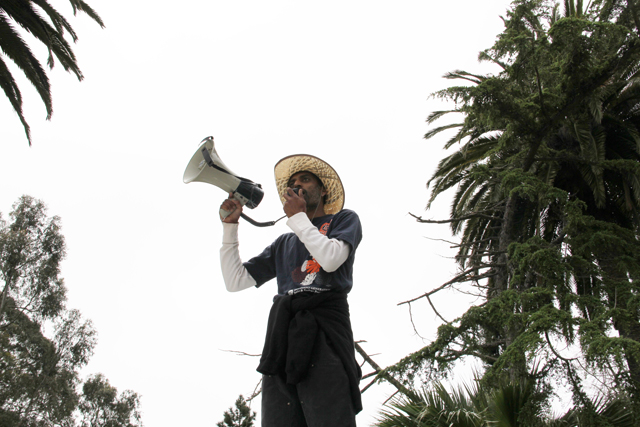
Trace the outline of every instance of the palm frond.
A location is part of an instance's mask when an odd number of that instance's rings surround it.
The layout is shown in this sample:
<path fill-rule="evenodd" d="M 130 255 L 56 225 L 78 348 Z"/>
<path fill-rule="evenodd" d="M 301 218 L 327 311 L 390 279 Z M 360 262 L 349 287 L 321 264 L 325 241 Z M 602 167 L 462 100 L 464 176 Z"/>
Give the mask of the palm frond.
<path fill-rule="evenodd" d="M 47 112 L 47 118 L 50 118 L 52 111 L 52 106 L 49 81 L 46 73 L 39 62 L 35 57 L 24 41 L 2 14 L 0 14 L 0 46 L 7 57 L 11 59 L 23 72 L 27 78 L 36 89 L 45 105 Z"/>
<path fill-rule="evenodd" d="M 22 97 L 18 87 L 10 72 L 1 56 L 0 59 L 0 86 L 9 100 L 23 125 L 29 145 L 31 145 L 30 128 L 25 119 L 22 110 Z"/>
<path fill-rule="evenodd" d="M 443 75 L 443 78 L 450 79 L 461 79 L 469 81 L 478 84 L 482 83 L 486 78 L 485 76 L 476 75 L 460 70 L 456 70 L 452 72 L 448 72 Z"/>
<path fill-rule="evenodd" d="M 27 1 L 0 1 L 0 49 L 25 75 L 29 81 L 35 88 L 43 102 L 47 112 L 47 119 L 50 119 L 53 111 L 49 81 L 43 66 L 35 57 L 24 40 L 16 30 L 18 26 L 33 36 L 36 40 L 44 45 L 48 51 L 47 65 L 53 69 L 56 59 L 64 70 L 74 74 L 79 80 L 83 79 L 76 57 L 65 35 L 68 34 L 73 42 L 78 41 L 78 36 L 66 18 L 62 15 L 46 0 L 31 0 Z M 22 111 L 22 102 L 19 91 L 11 74 L 3 62 L 3 67 L 0 84 L 24 126 L 30 146 L 31 145 L 30 132 Z M 74 15 L 80 10 L 104 28 L 104 23 L 97 13 L 87 4 L 81 0 L 70 0 Z"/>
<path fill-rule="evenodd" d="M 429 139 L 435 135 L 443 131 L 450 129 L 462 127 L 464 125 L 461 123 L 453 123 L 455 124 L 451 124 L 438 127 L 427 132 L 424 136 L 425 139 Z"/>
<path fill-rule="evenodd" d="M 439 119 L 445 115 L 445 114 L 459 112 L 461 111 L 455 109 L 453 110 L 434 111 L 428 115 L 426 122 L 429 124 Z"/>
<path fill-rule="evenodd" d="M 534 383 L 531 379 L 519 384 L 509 383 L 499 388 L 495 393 L 491 407 L 492 417 L 496 422 L 496 424 L 502 427 L 517 427 L 520 425 L 519 420 L 519 416 L 529 401 L 534 391 Z"/>
<path fill-rule="evenodd" d="M 77 11 L 81 11 L 86 14 L 96 22 L 104 29 L 105 25 L 100 16 L 85 2 L 81 0 L 70 0 L 75 15 Z"/>
<path fill-rule="evenodd" d="M 631 405 L 629 401 L 621 396 L 615 396 L 617 397 L 606 399 L 602 397 L 596 401 L 596 409 L 599 415 L 606 419 L 613 427 L 632 427 L 637 426 Z"/>
<path fill-rule="evenodd" d="M 77 35 L 67 20 L 60 14 L 45 0 L 32 0 L 34 4 L 38 6 L 46 13 L 56 29 L 58 33 L 63 35 L 66 30 L 72 38 L 74 42 L 78 40 L 78 36 Z"/>

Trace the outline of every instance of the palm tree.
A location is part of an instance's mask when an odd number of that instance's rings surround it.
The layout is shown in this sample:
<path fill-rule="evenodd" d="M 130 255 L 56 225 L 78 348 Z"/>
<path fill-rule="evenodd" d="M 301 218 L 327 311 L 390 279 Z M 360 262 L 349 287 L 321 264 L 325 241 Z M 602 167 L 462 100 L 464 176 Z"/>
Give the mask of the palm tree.
<path fill-rule="evenodd" d="M 610 427 L 632 427 L 636 425 L 634 415 L 626 397 L 622 395 L 614 395 L 608 398 L 599 398 L 592 402 L 588 401 L 585 407 L 569 409 L 562 417 L 553 417 L 544 413 L 532 380 L 517 384 L 509 383 L 493 389 L 484 386 L 476 379 L 473 386 L 464 385 L 449 392 L 442 383 L 436 383 L 431 390 L 426 390 L 419 394 L 419 400 L 403 397 L 396 399 L 390 403 L 389 409 L 382 411 L 375 425 L 379 427 L 589 427 L 597 425 L 606 425 Z"/>
<path fill-rule="evenodd" d="M 457 143 L 462 144 L 458 150 L 441 161 L 428 184 L 433 185 L 427 209 L 438 196 L 450 188 L 457 187 L 451 207 L 451 227 L 454 234 L 462 233 L 458 260 L 462 267 L 490 252 L 499 235 L 489 230 L 497 226 L 508 194 L 501 190 L 501 173 L 508 169 L 522 168 L 532 173 L 542 182 L 561 189 L 585 202 L 588 215 L 629 228 L 640 227 L 640 175 L 637 170 L 613 162 L 619 160 L 640 161 L 640 64 L 637 59 L 622 61 L 606 73 L 600 84 L 591 86 L 581 94 L 568 94 L 565 105 L 544 102 L 543 85 L 548 93 L 555 88 L 539 76 L 541 68 L 553 65 L 538 62 L 532 69 L 530 57 L 536 55 L 533 47 L 518 53 L 513 64 L 508 65 L 500 61 L 499 55 L 514 54 L 495 48 L 480 55 L 481 59 L 492 61 L 504 68 L 500 76 L 480 76 L 461 71 L 446 74 L 444 78 L 470 81 L 475 87 L 453 86 L 434 95 L 462 104 L 458 109 L 431 113 L 426 122 L 432 123 L 450 113 L 462 113 L 465 117 L 462 122 L 441 126 L 431 130 L 424 137 L 428 139 L 449 129 L 459 128 L 458 132 L 445 144 L 445 150 Z M 559 222 L 531 223 L 543 211 L 542 221 L 551 221 L 549 206 L 538 206 L 534 215 L 523 222 L 524 211 L 518 213 L 521 225 L 529 228 L 517 230 L 522 236 L 532 235 L 542 229 L 547 232 L 546 238 L 559 237 L 547 234 L 558 230 Z M 539 122 L 544 134 L 544 145 L 537 143 L 532 157 L 528 151 L 533 142 L 523 130 L 537 130 L 531 119 Z M 565 0 L 566 17 L 584 17 L 581 1 Z M 534 41 L 539 34 L 549 33 L 541 23 L 528 16 L 530 27 L 524 32 Z M 545 50 L 550 47 L 549 40 L 539 36 L 536 42 Z M 550 116 L 549 109 L 561 112 L 553 121 L 544 119 Z M 556 5 L 551 23 L 559 21 Z M 518 27 L 521 23 L 511 19 L 509 26 Z M 574 106 L 578 101 L 584 106 L 578 112 Z M 522 107 L 522 100 L 533 105 L 533 112 L 530 105 Z M 548 76 L 551 80 L 560 77 L 557 73 Z M 601 165 L 608 160 L 610 165 L 607 170 Z M 559 58 L 541 58 L 551 62 Z"/>
<path fill-rule="evenodd" d="M 498 76 L 478 76 L 459 70 L 444 77 L 472 82 L 440 91 L 435 95 L 456 102 L 456 110 L 431 113 L 429 123 L 453 112 L 464 114 L 463 122 L 438 127 L 424 136 L 428 138 L 448 129 L 459 129 L 444 147 L 460 143 L 459 149 L 441 161 L 429 183 L 433 186 L 429 204 L 447 189 L 456 188 L 451 209 L 451 230 L 462 235 L 457 258 L 463 271 L 455 281 L 476 283 L 486 301 L 443 329 L 434 343 L 402 362 L 408 366 L 429 356 L 440 366 L 462 356 L 473 355 L 507 373 L 512 381 L 526 376 L 526 354 L 550 346 L 548 332 L 564 338 L 569 345 L 575 343 L 577 332 L 593 334 L 581 342 L 586 353 L 591 339 L 608 340 L 607 329 L 613 327 L 620 332 L 631 377 L 640 385 L 640 355 L 634 350 L 640 342 L 640 323 L 632 302 L 638 291 L 637 235 L 640 224 L 640 46 L 633 4 L 615 0 L 595 3 L 585 12 L 580 1 L 566 0 L 564 19 L 548 12 L 548 2 L 516 1 L 505 22 L 506 28 L 492 49 L 482 52 L 481 58 L 498 64 L 503 70 Z M 599 247 L 588 239 L 596 228 L 624 245 Z M 534 323 L 543 308 L 551 317 Z M 572 309 L 582 309 L 583 318 L 575 319 Z M 576 332 L 579 324 L 590 326 Z M 512 361 L 502 361 L 507 353 Z M 608 352 L 602 359 L 614 357 Z"/>
<path fill-rule="evenodd" d="M 35 88 L 45 105 L 48 119 L 52 116 L 52 101 L 49 81 L 45 70 L 24 40 L 16 26 L 20 27 L 46 46 L 49 53 L 47 64 L 49 68 L 53 68 L 56 58 L 66 71 L 74 74 L 81 81 L 83 76 L 78 66 L 76 58 L 70 45 L 65 36 L 69 36 L 75 43 L 77 35 L 67 20 L 46 0 L 23 0 L 19 1 L 5 0 L 0 0 L 0 47 L 5 56 L 0 56 L 0 86 L 8 98 L 22 123 L 30 146 L 31 144 L 30 129 L 23 114 L 22 107 L 22 96 L 17 84 L 7 65 L 5 57 L 9 59 L 18 66 Z M 75 15 L 78 11 L 86 13 L 103 28 L 104 24 L 96 12 L 82 0 L 69 0 Z M 48 19 L 44 17 L 43 12 Z"/>

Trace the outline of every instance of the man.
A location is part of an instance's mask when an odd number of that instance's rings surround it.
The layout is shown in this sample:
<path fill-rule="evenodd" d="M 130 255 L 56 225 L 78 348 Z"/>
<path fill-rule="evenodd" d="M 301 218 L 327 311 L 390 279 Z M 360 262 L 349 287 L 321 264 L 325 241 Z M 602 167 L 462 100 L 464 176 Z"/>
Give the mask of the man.
<path fill-rule="evenodd" d="M 227 289 L 232 292 L 262 285 L 273 278 L 277 279 L 277 294 L 270 312 L 264 348 L 258 369 L 263 374 L 262 393 L 262 427 L 355 427 L 355 416 L 362 408 L 358 384 L 361 376 L 360 368 L 355 359 L 353 336 L 350 323 L 347 295 L 352 286 L 352 275 L 355 253 L 362 236 L 361 224 L 355 212 L 344 209 L 344 189 L 338 175 L 331 166 L 319 158 L 308 155 L 293 155 L 280 160 L 275 167 L 276 185 L 292 232 L 281 235 L 259 255 L 242 264 L 238 250 L 238 220 L 242 211 L 241 203 L 231 197 L 222 203 L 221 208 L 232 213 L 223 219 L 223 244 L 221 250 L 222 272 Z"/>

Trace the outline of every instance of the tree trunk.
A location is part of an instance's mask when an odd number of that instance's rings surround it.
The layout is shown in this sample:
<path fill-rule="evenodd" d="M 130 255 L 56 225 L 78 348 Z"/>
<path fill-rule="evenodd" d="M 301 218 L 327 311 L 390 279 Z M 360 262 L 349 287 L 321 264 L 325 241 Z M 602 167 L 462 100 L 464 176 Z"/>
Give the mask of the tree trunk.
<path fill-rule="evenodd" d="M 508 248 L 511 243 L 515 242 L 520 238 L 519 229 L 516 225 L 517 221 L 518 207 L 521 201 L 520 197 L 514 195 L 509 198 L 506 204 L 499 236 L 498 250 L 500 253 L 497 257 L 497 262 L 495 267 L 497 275 L 489 292 L 487 298 L 489 300 L 500 295 L 510 287 L 510 282 L 513 275 L 513 270 L 509 262 Z M 509 362 L 508 369 L 509 380 L 515 383 L 523 380 L 527 375 L 526 359 L 525 354 L 521 352 L 515 359 Z M 521 332 L 521 328 L 516 325 L 507 326 L 503 324 L 502 329 L 502 338 L 505 342 L 505 348 L 509 348 L 516 340 Z"/>

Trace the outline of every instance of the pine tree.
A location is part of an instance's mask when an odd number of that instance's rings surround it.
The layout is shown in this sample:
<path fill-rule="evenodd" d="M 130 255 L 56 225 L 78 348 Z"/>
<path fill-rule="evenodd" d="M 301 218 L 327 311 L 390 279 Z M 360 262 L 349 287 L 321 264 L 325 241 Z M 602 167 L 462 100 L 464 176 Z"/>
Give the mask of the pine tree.
<path fill-rule="evenodd" d="M 242 395 L 240 395 L 235 403 L 235 409 L 230 406 L 229 410 L 224 412 L 224 417 L 223 421 L 216 423 L 217 427 L 253 427 L 256 416 L 256 412 L 252 412 L 250 408 Z"/>

